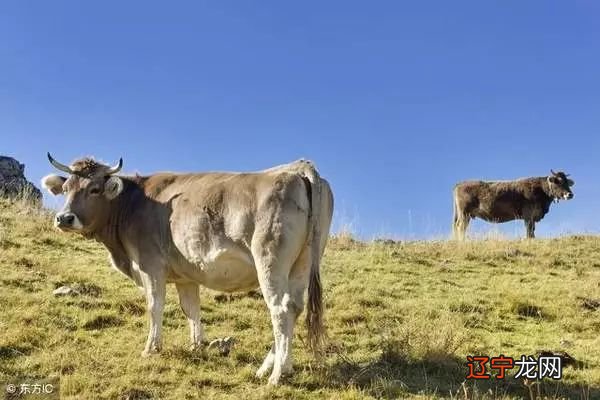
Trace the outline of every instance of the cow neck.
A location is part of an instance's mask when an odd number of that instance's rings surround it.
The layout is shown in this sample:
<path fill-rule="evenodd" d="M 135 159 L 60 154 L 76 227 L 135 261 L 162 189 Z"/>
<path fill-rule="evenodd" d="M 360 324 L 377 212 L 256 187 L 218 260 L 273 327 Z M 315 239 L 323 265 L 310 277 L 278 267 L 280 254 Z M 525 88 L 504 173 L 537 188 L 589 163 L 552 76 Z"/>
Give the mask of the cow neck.
<path fill-rule="evenodd" d="M 550 187 L 546 177 L 540 177 L 541 184 L 542 190 L 544 193 L 546 197 L 546 207 L 548 207 L 555 201 L 555 197 L 550 194 Z"/>
<path fill-rule="evenodd" d="M 541 181 L 541 186 L 544 193 L 551 201 L 553 198 L 550 193 L 550 187 L 547 181 L 547 178 L 545 177 L 539 177 L 541 178 L 537 178 Z"/>
<path fill-rule="evenodd" d="M 142 192 L 136 183 L 126 178 L 122 178 L 124 183 L 124 187 L 121 194 L 111 201 L 111 205 L 109 215 L 106 222 L 102 228 L 93 233 L 94 239 L 105 245 L 110 251 L 122 254 L 126 254 L 121 238 L 124 233 L 123 231 L 126 227 L 126 222 L 128 217 L 132 212 L 134 208 L 133 202 L 138 199 Z"/>

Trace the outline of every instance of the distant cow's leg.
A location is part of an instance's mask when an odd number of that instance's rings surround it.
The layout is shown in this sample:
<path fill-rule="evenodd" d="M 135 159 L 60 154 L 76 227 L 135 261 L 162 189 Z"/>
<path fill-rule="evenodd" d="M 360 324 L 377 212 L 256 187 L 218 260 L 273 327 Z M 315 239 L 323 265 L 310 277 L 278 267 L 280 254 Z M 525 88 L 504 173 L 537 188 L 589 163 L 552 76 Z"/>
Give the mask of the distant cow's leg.
<path fill-rule="evenodd" d="M 161 337 L 163 312 L 165 301 L 166 287 L 166 283 L 163 273 L 153 275 L 143 272 L 141 274 L 146 294 L 148 310 L 150 315 L 150 327 L 147 342 L 144 350 L 141 355 L 145 357 L 161 351 Z"/>
<path fill-rule="evenodd" d="M 535 238 L 535 222 L 532 220 L 526 220 L 525 223 L 526 228 L 527 232 L 527 238 L 531 238 L 529 239 Z"/>
<path fill-rule="evenodd" d="M 202 345 L 203 335 L 203 329 L 200 318 L 199 293 L 199 286 L 196 284 L 175 284 L 178 292 L 181 307 L 188 320 L 190 329 L 191 349 L 197 349 Z"/>
<path fill-rule="evenodd" d="M 458 240 L 463 241 L 465 238 L 466 231 L 469 225 L 470 221 L 470 216 L 463 213 L 459 213 L 455 218 L 453 228 L 454 238 Z"/>

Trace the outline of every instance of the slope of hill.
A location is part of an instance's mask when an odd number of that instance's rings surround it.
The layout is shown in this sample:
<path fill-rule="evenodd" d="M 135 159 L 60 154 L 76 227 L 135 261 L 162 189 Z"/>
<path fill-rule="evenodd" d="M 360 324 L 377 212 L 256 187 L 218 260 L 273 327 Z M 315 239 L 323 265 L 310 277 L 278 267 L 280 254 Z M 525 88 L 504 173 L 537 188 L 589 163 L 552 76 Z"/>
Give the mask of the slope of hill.
<path fill-rule="evenodd" d="M 470 399 L 521 398 L 600 398 L 600 237 L 567 237 L 553 240 L 513 241 L 377 243 L 363 244 L 344 238 L 332 239 L 322 266 L 329 340 L 328 351 L 322 363 L 314 362 L 303 345 L 305 328 L 298 329 L 296 344 L 296 373 L 282 387 L 270 388 L 253 376 L 271 343 L 271 328 L 263 301 L 258 295 L 219 296 L 205 289 L 200 300 L 207 339 L 233 335 L 237 343 L 228 357 L 207 351 L 188 351 L 188 327 L 171 289 L 165 312 L 163 354 L 146 359 L 139 357 L 147 334 L 144 298 L 137 288 L 109 266 L 106 252 L 99 244 L 53 230 L 49 213 L 0 200 L 0 383 L 17 383 L 46 378 L 59 379 L 61 398 L 83 399 L 88 398 L 132 399 L 257 398 L 466 398 Z M 512 356 L 535 355 L 542 350 L 566 352 L 577 360 L 576 365 L 564 368 L 562 381 L 527 382 L 510 376 L 503 380 L 467 380 L 466 355 Z M 81 294 L 56 298 L 51 291 L 64 284 L 75 285 Z"/>

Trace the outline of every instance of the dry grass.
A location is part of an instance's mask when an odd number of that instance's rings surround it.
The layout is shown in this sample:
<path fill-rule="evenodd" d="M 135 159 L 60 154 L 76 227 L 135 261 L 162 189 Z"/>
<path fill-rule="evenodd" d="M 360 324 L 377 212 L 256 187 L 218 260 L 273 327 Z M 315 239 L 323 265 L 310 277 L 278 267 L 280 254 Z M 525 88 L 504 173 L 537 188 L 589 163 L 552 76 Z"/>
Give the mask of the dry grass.
<path fill-rule="evenodd" d="M 173 291 L 169 291 L 165 316 L 164 353 L 146 360 L 139 357 L 147 334 L 144 299 L 135 286 L 109 267 L 105 250 L 96 243 L 53 231 L 47 212 L 0 201 L 0 381 L 59 377 L 63 399 L 106 398 L 110 399 L 281 398 L 319 399 L 392 398 L 518 399 L 523 397 L 600 399 L 600 310 L 594 306 L 600 297 L 600 237 L 576 237 L 530 241 L 487 240 L 465 243 L 442 242 L 393 242 L 361 243 L 346 235 L 333 239 L 326 253 L 323 270 L 329 341 L 327 354 L 322 364 L 314 363 L 303 344 L 306 330 L 299 328 L 295 343 L 296 373 L 282 387 L 270 388 L 253 376 L 270 345 L 271 329 L 263 301 L 257 296 L 219 296 L 207 290 L 202 295 L 203 318 L 208 339 L 232 335 L 238 341 L 228 358 L 209 352 L 192 352 L 187 349 L 188 328 Z M 566 367 L 563 381 L 527 385 L 510 377 L 503 381 L 465 382 L 467 354 L 519 356 L 523 354 L 535 354 L 540 350 L 565 350 L 582 363 L 578 368 Z M 65 283 L 78 284 L 82 295 L 57 298 L 51 295 L 54 288 Z"/>

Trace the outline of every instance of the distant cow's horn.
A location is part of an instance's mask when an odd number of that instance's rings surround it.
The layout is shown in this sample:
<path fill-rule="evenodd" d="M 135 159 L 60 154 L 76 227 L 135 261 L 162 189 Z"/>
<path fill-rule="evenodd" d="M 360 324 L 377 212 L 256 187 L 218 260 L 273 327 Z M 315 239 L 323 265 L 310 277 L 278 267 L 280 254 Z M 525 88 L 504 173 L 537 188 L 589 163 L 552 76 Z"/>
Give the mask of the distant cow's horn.
<path fill-rule="evenodd" d="M 556 177 L 557 173 L 552 170 L 554 169 L 551 169 L 552 176 L 553 175 L 555 175 Z"/>
<path fill-rule="evenodd" d="M 110 175 L 118 173 L 122 168 L 123 164 L 123 162 L 122 158 L 120 158 L 118 164 L 108 169 L 107 174 Z"/>
<path fill-rule="evenodd" d="M 47 156 L 48 158 L 50 163 L 57 169 L 61 171 L 65 172 L 69 174 L 74 174 L 74 172 L 70 167 L 60 163 L 53 158 L 48 151 Z"/>

